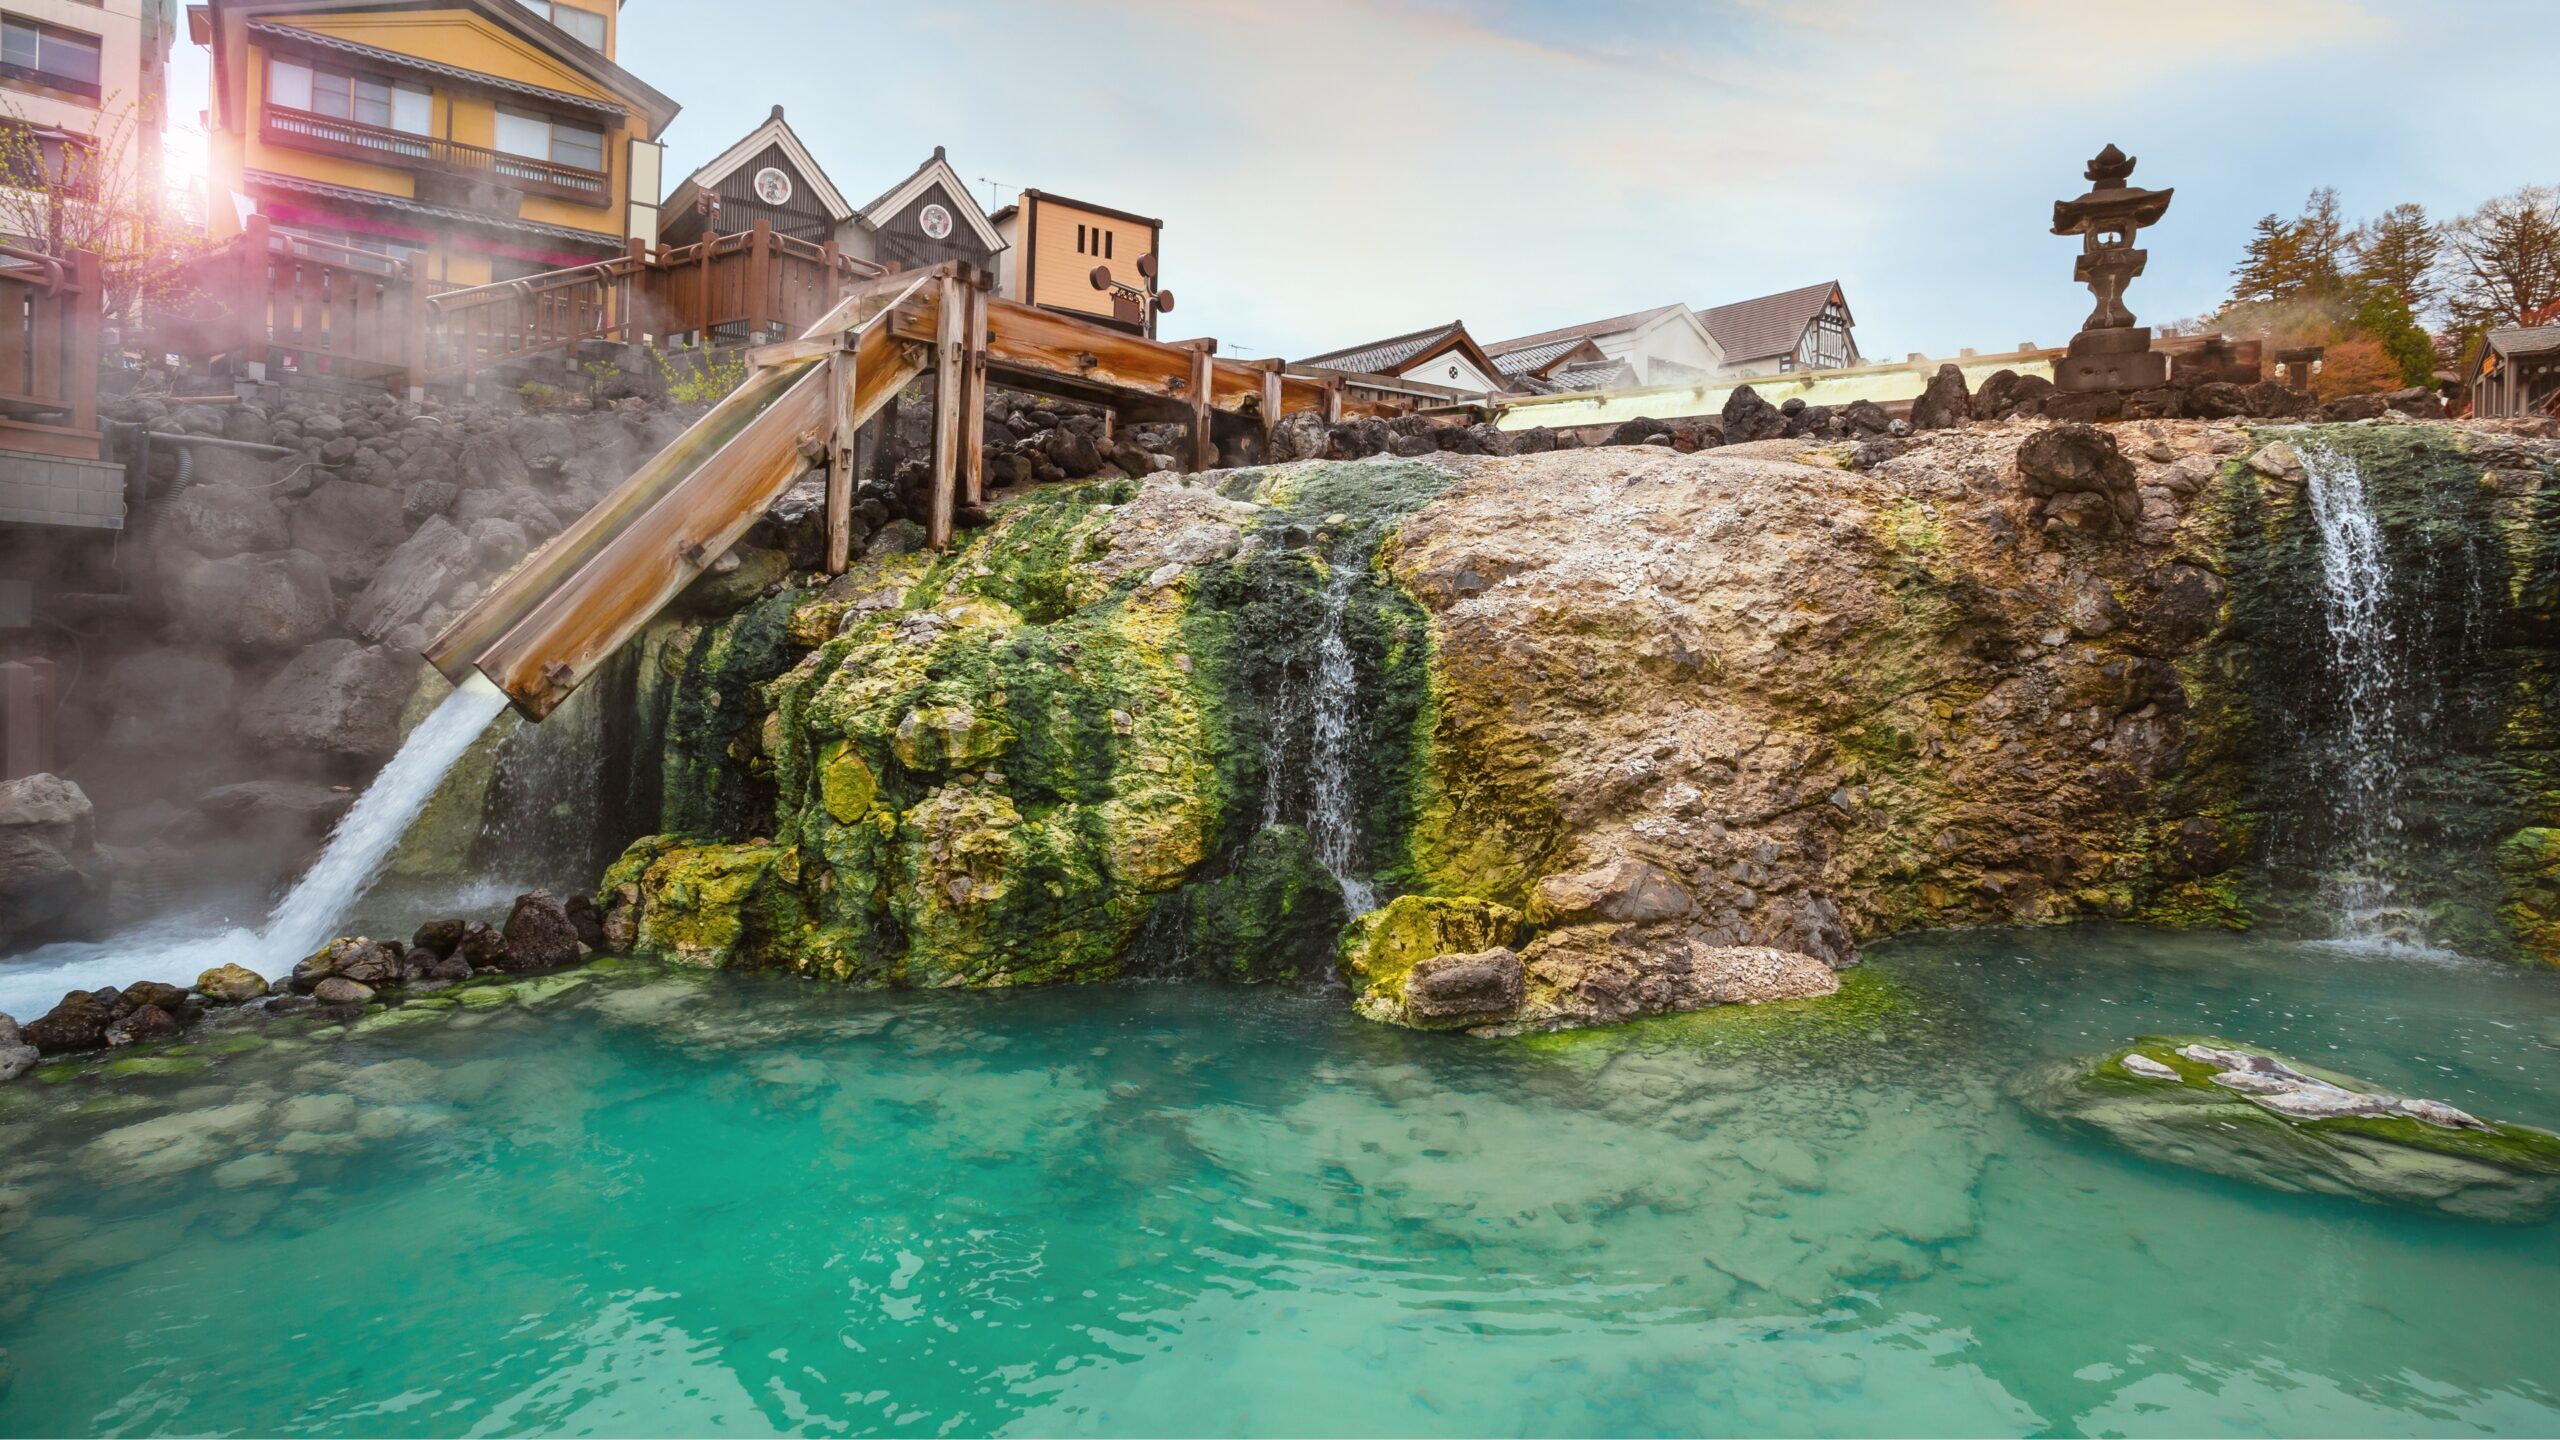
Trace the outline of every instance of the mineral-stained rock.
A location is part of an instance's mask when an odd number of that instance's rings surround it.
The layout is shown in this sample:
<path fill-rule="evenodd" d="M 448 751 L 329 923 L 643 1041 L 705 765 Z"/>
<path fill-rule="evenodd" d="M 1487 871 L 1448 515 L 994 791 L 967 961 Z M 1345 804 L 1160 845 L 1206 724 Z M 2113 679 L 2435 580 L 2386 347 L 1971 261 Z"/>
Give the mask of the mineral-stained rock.
<path fill-rule="evenodd" d="M 438 600 L 478 569 L 478 551 L 469 538 L 441 515 L 432 515 L 382 563 L 364 590 L 348 605 L 348 627 L 367 638 L 377 640 L 418 619 Z"/>
<path fill-rule="evenodd" d="M 2560 1212 L 2560 1136 L 2529 1127 L 2484 1121 L 2438 1101 L 2402 1098 L 2254 1047 L 2212 1037 L 2149 1036 L 2108 1054 L 2046 1068 L 2021 1080 L 2021 1099 L 2035 1112 L 2148 1157 L 2283 1190 L 2332 1194 L 2502 1223 L 2535 1223 Z"/>
<path fill-rule="evenodd" d="M 2055 391 L 2051 381 L 2040 376 L 2023 376 L 2012 370 L 2002 369 L 1986 378 L 1977 393 L 1970 398 L 1973 418 L 1988 420 L 2001 420 L 2022 412 L 2032 413 Z"/>
<path fill-rule="evenodd" d="M 408 535 L 403 498 L 397 490 L 340 479 L 325 480 L 294 503 L 289 518 L 292 546 L 320 557 L 329 567 L 333 579 L 342 584 L 360 583 L 372 573 L 376 560 L 404 542 Z"/>
<path fill-rule="evenodd" d="M 560 900 L 551 891 L 538 889 L 516 898 L 503 929 L 508 969 L 523 971 L 551 969 L 573 963 L 579 958 L 580 937 Z"/>
<path fill-rule="evenodd" d="M 321 980 L 312 988 L 312 998 L 324 1006 L 359 1005 L 371 999 L 375 992 L 371 986 L 343 976 L 331 976 Z"/>
<path fill-rule="evenodd" d="M 456 953 L 474 968 L 503 968 L 508 960 L 504 936 L 497 927 L 475 921 L 466 926 Z"/>
<path fill-rule="evenodd" d="M 1596 919 L 1639 923 L 1684 918 L 1696 913 L 1697 904 L 1677 877 L 1658 866 L 1637 858 L 1621 857 L 1592 869 L 1543 877 L 1533 889 L 1528 918 L 1541 925 L 1572 924 Z"/>
<path fill-rule="evenodd" d="M 2063 423 L 2039 430 L 2018 448 L 2017 463 L 2028 493 L 2048 498 L 2044 511 L 2050 528 L 2064 527 L 2100 535 L 2133 524 L 2141 515 L 2141 498 L 2133 466 L 2119 451 L 2115 437 L 2106 431 L 2085 424 Z"/>
<path fill-rule="evenodd" d="M 1520 914 L 1508 906 L 1477 899 L 1405 895 L 1354 919 L 1340 940 L 1339 965 L 1361 1011 L 1375 1018 L 1402 1021 L 1407 978 L 1417 965 L 1440 956 L 1480 953 L 1510 946 L 1520 934 Z"/>
<path fill-rule="evenodd" d="M 2389 411 L 2391 407 L 2384 396 L 2369 394 L 2344 397 L 2326 402 L 2320 408 L 2321 418 L 2331 422 L 2347 422 L 2377 418 Z"/>
<path fill-rule="evenodd" d="M 268 982 L 255 972 L 236 963 L 227 962 L 223 965 L 202 971 L 196 982 L 196 990 L 207 998 L 226 1004 L 241 1004 L 267 994 L 269 990 Z"/>
<path fill-rule="evenodd" d="M 1720 946 L 1700 927 L 1675 922 L 1647 925 L 1601 923 L 1567 926 L 1544 933 L 1522 950 L 1529 994 L 1516 1019 L 1520 1027 L 1582 1026 L 1726 1004 L 1751 1004 L 1830 995 L 1839 985 L 1831 966 L 1800 952 L 1765 946 Z"/>
<path fill-rule="evenodd" d="M 94 810 L 87 796 L 75 782 L 47 773 L 39 773 L 0 783 L 0 829 L 19 828 L 67 853 L 85 849 L 91 844 Z"/>
<path fill-rule="evenodd" d="M 206 558 L 219 559 L 246 552 L 281 550 L 290 544 L 286 517 L 268 491 L 227 486 L 197 484 L 166 502 L 150 516 L 150 532 L 154 542 L 179 546 Z"/>
<path fill-rule="evenodd" d="M 579 941 L 592 950 L 603 950 L 606 946 L 602 911 L 591 896 L 580 893 L 568 896 L 563 902 L 564 912 Z"/>

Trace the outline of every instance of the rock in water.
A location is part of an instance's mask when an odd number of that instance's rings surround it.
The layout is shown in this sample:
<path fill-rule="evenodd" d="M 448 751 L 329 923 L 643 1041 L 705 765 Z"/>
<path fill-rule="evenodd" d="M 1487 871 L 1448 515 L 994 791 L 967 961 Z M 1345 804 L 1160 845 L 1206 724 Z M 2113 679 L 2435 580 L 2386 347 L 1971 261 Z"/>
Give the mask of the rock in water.
<path fill-rule="evenodd" d="M 2526 1126 L 2485 1122 L 2443 1102 L 2399 1097 L 2255 1048 L 2216 1038 L 2150 1036 L 2106 1055 L 2056 1066 L 2028 1078 L 2020 1097 L 2029 1109 L 2078 1131 L 2094 1134 L 2141 1155 L 2285 1191 L 2324 1193 L 2502 1223 L 2534 1223 L 2560 1212 L 2560 1135 Z"/>
<path fill-rule="evenodd" d="M 548 890 L 536 890 L 517 898 L 503 929 L 507 967 L 516 970 L 550 969 L 574 963 L 580 955 L 580 936 L 561 901 Z"/>
<path fill-rule="evenodd" d="M 268 993 L 268 982 L 256 973 L 236 963 L 227 963 L 219 967 L 208 969 L 200 974 L 196 983 L 197 992 L 210 999 L 227 1004 L 241 1004 Z"/>

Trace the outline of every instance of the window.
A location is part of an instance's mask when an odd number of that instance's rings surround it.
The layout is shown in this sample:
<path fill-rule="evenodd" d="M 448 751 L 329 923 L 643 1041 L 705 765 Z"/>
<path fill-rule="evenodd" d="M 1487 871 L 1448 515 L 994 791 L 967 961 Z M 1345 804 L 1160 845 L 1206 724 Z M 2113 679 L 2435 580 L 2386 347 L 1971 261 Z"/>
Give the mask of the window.
<path fill-rule="evenodd" d="M 74 92 L 93 98 L 101 97 L 101 41 L 95 36 L 8 16 L 0 18 L 0 75 Z"/>
<path fill-rule="evenodd" d="M 316 67 L 283 58 L 270 59 L 267 97 L 270 104 L 421 136 L 430 133 L 431 96 L 424 87 L 384 81 Z"/>
<path fill-rule="evenodd" d="M 582 44 L 601 51 L 606 42 L 607 20 L 603 14 L 553 0 L 518 0 L 523 7 L 548 21 Z"/>
<path fill-rule="evenodd" d="M 1076 247 L 1079 254 L 1087 254 L 1088 234 L 1088 227 L 1080 223 L 1077 228 L 1077 238 Z"/>
<path fill-rule="evenodd" d="M 369 258 L 379 256 L 379 273 L 394 273 L 399 262 L 415 261 L 425 255 L 422 247 L 367 232 L 356 232 L 311 225 L 275 224 L 273 243 L 298 258 L 316 258 L 323 262 L 359 269 L 373 268 Z"/>
<path fill-rule="evenodd" d="M 1112 248 L 1113 233 L 1106 230 L 1103 234 L 1102 255 L 1108 260 L 1112 255 Z"/>
<path fill-rule="evenodd" d="M 600 130 L 546 117 L 502 109 L 497 114 L 495 148 L 501 152 L 599 172 L 604 169 L 603 135 Z"/>
<path fill-rule="evenodd" d="M 0 184 L 30 189 L 55 187 L 68 196 L 93 197 L 97 178 L 95 150 L 85 139 L 48 127 L 35 126 L 20 122 L 0 122 Z"/>

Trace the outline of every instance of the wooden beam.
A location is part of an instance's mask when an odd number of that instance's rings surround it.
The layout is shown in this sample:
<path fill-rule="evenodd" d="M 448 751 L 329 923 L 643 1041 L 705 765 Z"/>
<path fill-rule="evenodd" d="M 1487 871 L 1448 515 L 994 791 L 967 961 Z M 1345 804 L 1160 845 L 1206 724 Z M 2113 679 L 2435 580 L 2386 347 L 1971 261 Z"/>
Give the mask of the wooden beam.
<path fill-rule="evenodd" d="M 962 437 L 960 477 L 961 502 L 973 507 L 984 504 L 984 443 L 988 356 L 988 289 L 975 276 L 962 289 L 964 308 L 961 414 Z"/>
<path fill-rule="evenodd" d="M 953 537 L 961 455 L 963 379 L 967 358 L 964 338 L 968 309 L 961 284 L 955 277 L 940 281 L 933 401 L 934 445 L 929 482 L 928 547 L 947 551 Z"/>
<path fill-rule="evenodd" d="M 1190 435 L 1188 470 L 1195 473 L 1216 468 L 1218 457 L 1212 422 L 1213 352 L 1214 340 L 1190 342 L 1192 368 L 1187 387 Z"/>
<path fill-rule="evenodd" d="M 858 356 L 850 351 L 830 357 L 833 395 L 833 428 L 830 438 L 826 484 L 826 573 L 842 574 L 849 567 L 856 444 L 859 426 L 854 418 L 857 402 Z"/>
<path fill-rule="evenodd" d="M 1261 362 L 1263 372 L 1261 408 L 1265 460 L 1270 457 L 1277 427 L 1282 415 L 1285 361 L 1276 358 Z"/>
<path fill-rule="evenodd" d="M 752 347 L 745 352 L 745 363 L 750 371 L 828 357 L 849 347 L 850 342 L 845 332 L 831 335 L 788 340 Z"/>

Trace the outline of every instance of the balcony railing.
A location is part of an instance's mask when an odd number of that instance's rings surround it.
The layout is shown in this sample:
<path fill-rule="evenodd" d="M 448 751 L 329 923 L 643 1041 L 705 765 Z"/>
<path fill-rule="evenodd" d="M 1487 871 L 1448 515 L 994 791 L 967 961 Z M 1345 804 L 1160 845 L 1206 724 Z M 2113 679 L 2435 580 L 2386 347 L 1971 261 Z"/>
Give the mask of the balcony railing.
<path fill-rule="evenodd" d="M 611 186 L 608 174 L 446 139 L 362 123 L 271 104 L 262 111 L 262 135 L 270 143 L 400 168 L 492 180 L 508 188 L 603 207 L 611 202 Z"/>

